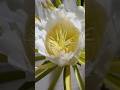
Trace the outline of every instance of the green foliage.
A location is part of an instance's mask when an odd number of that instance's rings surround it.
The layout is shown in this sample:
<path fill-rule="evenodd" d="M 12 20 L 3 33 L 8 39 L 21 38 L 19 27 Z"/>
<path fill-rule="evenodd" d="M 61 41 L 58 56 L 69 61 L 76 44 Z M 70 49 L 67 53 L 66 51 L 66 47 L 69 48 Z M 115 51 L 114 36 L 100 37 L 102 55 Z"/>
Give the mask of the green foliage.
<path fill-rule="evenodd" d="M 50 85 L 48 89 L 49 90 L 54 90 L 56 84 L 62 72 L 63 68 L 62 67 L 58 67 L 55 69 L 54 76 L 54 77 L 50 84 Z"/>
<path fill-rule="evenodd" d="M 73 67 L 74 71 L 78 84 L 80 90 L 85 90 L 85 85 L 82 79 L 78 69 L 77 65 L 74 65 Z"/>
<path fill-rule="evenodd" d="M 35 72 L 35 77 L 36 81 L 38 81 L 44 77 L 57 67 L 55 64 L 48 62 L 47 64 L 43 64 L 39 66 L 37 70 Z"/>
<path fill-rule="evenodd" d="M 71 81 L 71 77 L 70 66 L 66 66 L 64 67 L 63 80 L 64 86 L 64 90 L 72 90 Z"/>
<path fill-rule="evenodd" d="M 40 60 L 44 60 L 45 58 L 45 56 L 35 56 L 35 60 L 37 61 Z"/>
<path fill-rule="evenodd" d="M 54 3 L 55 7 L 57 7 L 61 4 L 61 0 L 55 0 Z"/>
<path fill-rule="evenodd" d="M 77 6 L 80 6 L 81 4 L 81 0 L 76 0 Z"/>

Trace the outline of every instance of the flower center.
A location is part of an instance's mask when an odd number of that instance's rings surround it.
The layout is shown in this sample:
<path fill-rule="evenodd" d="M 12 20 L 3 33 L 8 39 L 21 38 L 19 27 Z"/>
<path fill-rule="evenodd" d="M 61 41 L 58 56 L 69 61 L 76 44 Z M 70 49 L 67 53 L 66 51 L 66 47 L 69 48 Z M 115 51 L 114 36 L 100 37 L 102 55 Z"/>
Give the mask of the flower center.
<path fill-rule="evenodd" d="M 79 40 L 80 34 L 79 30 L 68 20 L 63 19 L 61 20 L 60 20 L 51 28 L 50 29 L 47 33 L 46 40 L 45 39 L 45 44 L 47 51 L 50 55 L 58 56 L 62 54 L 63 53 L 68 53 L 76 51 L 76 50 L 78 47 Z"/>

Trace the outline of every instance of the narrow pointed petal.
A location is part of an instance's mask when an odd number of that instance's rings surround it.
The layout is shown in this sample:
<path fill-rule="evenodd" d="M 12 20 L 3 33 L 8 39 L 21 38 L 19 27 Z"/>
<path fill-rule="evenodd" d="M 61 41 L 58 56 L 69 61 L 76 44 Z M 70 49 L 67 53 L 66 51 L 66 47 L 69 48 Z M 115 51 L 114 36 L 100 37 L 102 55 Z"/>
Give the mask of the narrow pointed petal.
<path fill-rule="evenodd" d="M 64 77 L 63 75 L 64 81 L 63 79 L 64 86 L 64 90 L 72 90 L 71 83 L 71 77 L 70 66 L 66 66 L 64 69 Z"/>
<path fill-rule="evenodd" d="M 85 90 L 85 86 L 82 79 L 78 69 L 76 65 L 73 66 L 73 67 L 75 74 L 78 84 L 80 90 Z"/>
<path fill-rule="evenodd" d="M 36 82 L 40 80 L 47 75 L 53 70 L 57 67 L 57 66 L 51 63 L 46 63 L 48 64 L 45 64 L 41 66 L 39 66 L 37 70 L 35 72 L 35 76 Z"/>
<path fill-rule="evenodd" d="M 54 74 L 54 78 L 51 82 L 49 87 L 48 90 L 54 90 L 55 87 L 60 76 L 62 72 L 63 68 L 62 67 L 58 67 L 57 66 L 56 71 Z"/>

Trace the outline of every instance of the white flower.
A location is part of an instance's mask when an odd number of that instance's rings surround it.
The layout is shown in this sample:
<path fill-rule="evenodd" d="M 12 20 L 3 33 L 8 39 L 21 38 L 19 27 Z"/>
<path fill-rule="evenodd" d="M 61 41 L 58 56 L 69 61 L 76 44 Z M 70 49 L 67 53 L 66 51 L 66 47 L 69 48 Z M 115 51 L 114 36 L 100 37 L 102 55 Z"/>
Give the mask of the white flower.
<path fill-rule="evenodd" d="M 72 7 L 75 9 L 71 9 L 67 10 L 68 4 L 66 8 L 64 5 L 61 5 L 60 7 L 53 10 L 54 11 L 49 11 L 49 15 L 47 18 L 43 18 L 39 21 L 40 22 L 36 21 L 35 32 L 36 39 L 35 41 L 35 45 L 38 50 L 40 54 L 46 56 L 48 60 L 49 60 L 52 62 L 61 66 L 72 64 L 76 62 L 74 58 L 76 56 L 79 54 L 81 49 L 84 49 L 85 45 L 85 12 L 83 7 L 81 6 L 77 7 L 79 6 Z M 74 1 L 73 3 L 75 3 Z M 64 4 L 66 4 L 65 2 Z"/>

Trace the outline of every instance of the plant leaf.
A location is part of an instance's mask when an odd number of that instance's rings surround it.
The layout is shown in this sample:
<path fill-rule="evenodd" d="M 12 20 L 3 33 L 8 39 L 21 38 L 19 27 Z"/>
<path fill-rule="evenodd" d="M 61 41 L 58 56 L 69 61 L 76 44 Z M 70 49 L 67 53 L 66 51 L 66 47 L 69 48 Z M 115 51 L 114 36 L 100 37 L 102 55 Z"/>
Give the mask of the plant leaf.
<path fill-rule="evenodd" d="M 46 58 L 43 56 L 35 56 L 35 60 L 37 61 L 40 60 L 44 60 Z"/>
<path fill-rule="evenodd" d="M 53 70 L 57 67 L 56 65 L 52 63 L 47 63 L 49 64 L 44 64 L 44 67 L 43 65 L 38 68 L 35 72 L 35 77 L 36 81 L 37 81 L 43 78 L 44 77 Z M 45 68 L 42 68 L 43 67 Z"/>
<path fill-rule="evenodd" d="M 76 0 L 77 6 L 81 6 L 81 0 Z"/>
<path fill-rule="evenodd" d="M 35 59 L 36 61 L 41 60 L 45 60 L 46 57 L 41 55 L 37 52 L 35 52 Z"/>
<path fill-rule="evenodd" d="M 49 68 L 54 65 L 54 64 L 49 61 L 46 61 L 41 64 L 42 65 L 37 66 L 37 68 L 35 70 L 35 74 L 37 74 L 48 68 Z"/>
<path fill-rule="evenodd" d="M 53 10 L 55 7 L 51 1 L 52 0 L 46 0 L 47 5 L 49 9 Z"/>
<path fill-rule="evenodd" d="M 71 77 L 70 70 L 70 66 L 65 66 L 64 71 L 63 81 L 64 85 L 64 90 L 72 90 L 71 83 Z"/>
<path fill-rule="evenodd" d="M 78 84 L 80 90 L 85 90 L 85 86 L 80 74 L 78 69 L 77 65 L 74 65 L 73 67 L 75 74 Z"/>
<path fill-rule="evenodd" d="M 56 70 L 54 78 L 51 82 L 49 87 L 48 90 L 54 90 L 56 84 L 62 72 L 63 68 L 61 67 L 57 67 Z"/>
<path fill-rule="evenodd" d="M 37 74 L 48 68 L 49 68 L 54 65 L 52 64 L 54 63 L 49 62 L 45 62 L 39 66 L 38 65 L 36 70 L 35 68 L 35 74 Z"/>
<path fill-rule="evenodd" d="M 38 49 L 35 49 L 35 53 L 38 53 Z"/>
<path fill-rule="evenodd" d="M 57 8 L 61 3 L 61 0 L 55 0 L 54 3 L 54 4 Z"/>

